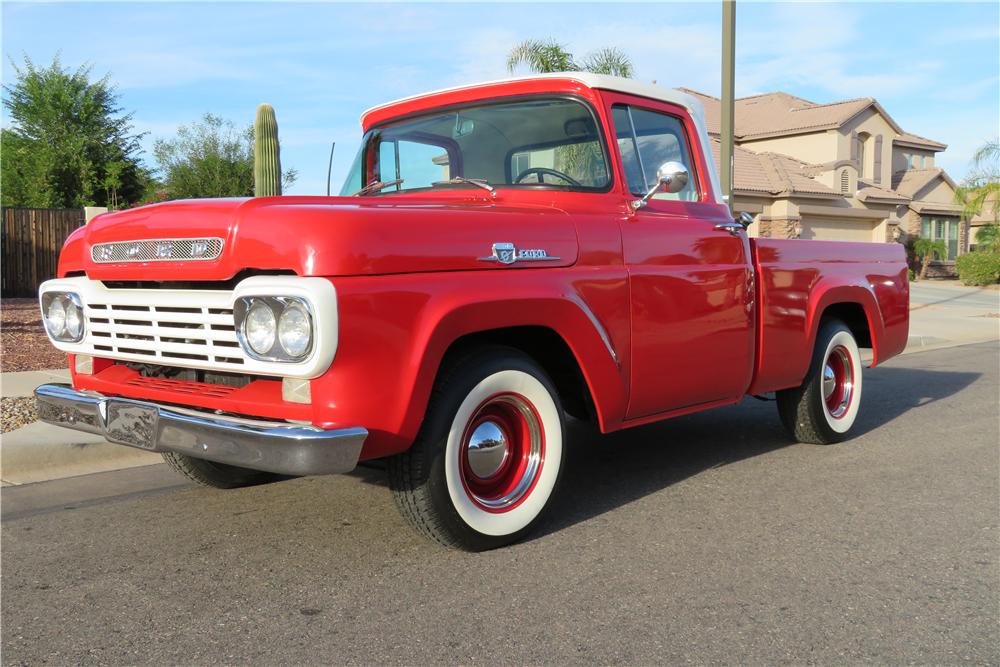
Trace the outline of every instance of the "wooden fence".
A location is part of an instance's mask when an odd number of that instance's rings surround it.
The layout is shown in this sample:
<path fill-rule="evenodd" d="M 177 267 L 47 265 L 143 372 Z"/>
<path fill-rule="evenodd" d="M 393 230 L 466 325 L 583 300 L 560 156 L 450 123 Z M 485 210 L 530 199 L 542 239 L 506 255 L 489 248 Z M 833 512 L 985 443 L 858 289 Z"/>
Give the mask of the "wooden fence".
<path fill-rule="evenodd" d="M 2 235 L 0 241 L 2 252 L 2 297 L 35 297 L 40 284 L 46 280 L 56 277 L 59 254 L 65 240 L 71 232 L 86 222 L 83 210 L 15 208 L 2 208 Z"/>

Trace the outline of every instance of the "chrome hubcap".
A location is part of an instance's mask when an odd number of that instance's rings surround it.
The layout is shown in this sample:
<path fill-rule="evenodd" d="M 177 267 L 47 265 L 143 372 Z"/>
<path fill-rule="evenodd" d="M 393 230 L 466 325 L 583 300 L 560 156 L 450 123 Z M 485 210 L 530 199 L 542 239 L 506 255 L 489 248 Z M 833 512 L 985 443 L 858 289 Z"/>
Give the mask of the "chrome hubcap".
<path fill-rule="evenodd" d="M 850 408 L 853 395 L 854 385 L 852 359 L 847 349 L 842 346 L 838 346 L 833 349 L 828 357 L 824 370 L 823 385 L 824 399 L 828 413 L 832 418 L 837 419 L 843 418 Z"/>
<path fill-rule="evenodd" d="M 830 365 L 826 365 L 824 371 L 823 387 L 824 395 L 824 399 L 829 399 L 833 393 L 836 387 L 836 376 L 834 371 Z"/>
<path fill-rule="evenodd" d="M 468 446 L 468 460 L 470 469 L 475 476 L 481 479 L 489 478 L 499 471 L 507 458 L 508 450 L 508 441 L 501 428 L 492 421 L 486 421 L 478 426 L 469 439 Z"/>
<path fill-rule="evenodd" d="M 544 430 L 535 408 L 522 395 L 504 392 L 490 397 L 474 412 L 465 435 L 461 453 L 464 486 L 471 500 L 485 510 L 491 512 L 503 512 L 517 506 L 530 492 L 537 480 L 544 461 Z"/>

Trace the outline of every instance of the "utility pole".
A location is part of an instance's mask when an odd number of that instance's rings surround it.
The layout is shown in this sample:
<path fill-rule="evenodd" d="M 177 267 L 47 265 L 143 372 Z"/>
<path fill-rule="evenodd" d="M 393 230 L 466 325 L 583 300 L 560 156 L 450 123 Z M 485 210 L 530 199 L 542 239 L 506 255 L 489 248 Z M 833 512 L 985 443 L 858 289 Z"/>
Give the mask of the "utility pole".
<path fill-rule="evenodd" d="M 721 126 L 721 158 L 720 171 L 722 191 L 731 212 L 733 212 L 734 144 L 734 132 L 735 128 L 734 115 L 735 105 L 734 96 L 736 0 L 723 0 L 722 63 Z"/>

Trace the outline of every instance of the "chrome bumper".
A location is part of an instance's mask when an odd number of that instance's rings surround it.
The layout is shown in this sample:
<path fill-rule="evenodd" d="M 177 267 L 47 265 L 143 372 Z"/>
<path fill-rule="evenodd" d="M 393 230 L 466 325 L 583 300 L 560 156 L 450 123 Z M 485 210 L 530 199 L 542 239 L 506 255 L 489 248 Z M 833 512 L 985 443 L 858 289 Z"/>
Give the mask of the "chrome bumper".
<path fill-rule="evenodd" d="M 108 396 L 92 391 L 78 391 L 65 384 L 40 385 L 35 391 L 40 419 L 48 423 L 103 436 L 110 442 L 153 452 L 173 452 L 212 461 L 258 470 L 298 476 L 343 473 L 354 470 L 368 432 L 364 428 L 354 427 L 326 430 L 311 426 L 299 426 L 286 423 L 218 416 L 156 403 Z"/>

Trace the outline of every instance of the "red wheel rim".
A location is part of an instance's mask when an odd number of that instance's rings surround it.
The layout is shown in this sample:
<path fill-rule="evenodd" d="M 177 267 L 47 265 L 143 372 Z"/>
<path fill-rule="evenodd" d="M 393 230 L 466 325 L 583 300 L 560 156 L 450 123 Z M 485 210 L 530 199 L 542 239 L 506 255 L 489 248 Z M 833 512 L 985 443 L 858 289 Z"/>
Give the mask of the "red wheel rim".
<path fill-rule="evenodd" d="M 501 393 L 492 396 L 479 405 L 470 418 L 463 433 L 460 449 L 460 467 L 464 489 L 468 497 L 482 510 L 493 513 L 500 513 L 512 510 L 529 496 L 539 477 L 544 461 L 545 440 L 543 427 L 536 409 L 524 396 L 511 393 Z M 505 443 L 502 457 L 494 451 L 490 456 L 488 464 L 476 459 L 482 434 L 500 432 Z M 474 458 L 470 462 L 470 451 Z"/>
<path fill-rule="evenodd" d="M 841 419 L 849 412 L 853 395 L 854 381 L 853 377 L 854 373 L 850 352 L 844 346 L 837 346 L 829 353 L 824 367 L 823 384 L 824 399 L 827 412 L 832 419 Z"/>

